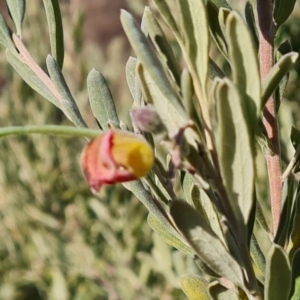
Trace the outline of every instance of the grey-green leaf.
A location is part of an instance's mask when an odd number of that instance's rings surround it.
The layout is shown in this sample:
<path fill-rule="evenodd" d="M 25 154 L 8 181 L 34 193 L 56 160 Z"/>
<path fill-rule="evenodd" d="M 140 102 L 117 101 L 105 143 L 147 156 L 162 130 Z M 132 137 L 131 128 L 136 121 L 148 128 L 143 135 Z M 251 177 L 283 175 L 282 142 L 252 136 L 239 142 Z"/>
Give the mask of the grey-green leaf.
<path fill-rule="evenodd" d="M 134 106 L 139 108 L 142 104 L 142 93 L 140 85 L 138 78 L 138 76 L 136 76 L 136 72 L 137 60 L 135 57 L 129 57 L 126 64 L 125 70 L 126 78 L 129 89 L 134 101 Z"/>
<path fill-rule="evenodd" d="M 210 27 L 209 25 L 209 30 L 212 37 L 219 50 L 223 55 L 227 60 L 228 58 L 228 53 L 227 44 L 225 40 L 224 34 L 219 22 L 219 16 L 218 18 L 219 13 L 219 9 L 209 1 L 208 0 L 207 7 L 207 13 L 209 21 Z"/>
<path fill-rule="evenodd" d="M 6 57 L 8 61 L 22 78 L 29 86 L 49 101 L 59 108 L 62 109 L 62 104 L 59 100 L 52 92 L 46 84 L 28 67 L 25 63 L 20 60 L 19 56 L 18 56 L 14 54 L 8 49 L 6 51 Z"/>
<path fill-rule="evenodd" d="M 64 58 L 64 41 L 62 21 L 59 4 L 59 0 L 43 0 L 44 5 L 48 24 L 49 33 L 51 48 L 51 53 L 53 57 L 57 62 L 58 66 L 62 69 Z"/>
<path fill-rule="evenodd" d="M 180 282 L 182 289 L 189 300 L 208 300 L 210 299 L 207 293 L 207 290 L 208 282 L 199 276 L 195 274 L 185 274 L 180 277 Z"/>
<path fill-rule="evenodd" d="M 191 246 L 207 266 L 218 274 L 226 278 L 241 287 L 244 286 L 242 270 L 238 264 L 227 251 L 224 245 L 212 230 L 210 226 L 202 216 L 186 202 L 176 200 L 171 203 L 170 213 L 176 225 Z"/>
<path fill-rule="evenodd" d="M 26 3 L 25 0 L 6 0 L 7 5 L 11 16 L 14 23 L 16 27 L 17 33 L 21 38 L 22 35 L 22 23 L 24 18 L 25 12 Z"/>
<path fill-rule="evenodd" d="M 184 242 L 182 237 L 179 234 L 170 224 L 166 219 L 162 219 L 165 221 L 162 224 L 153 214 L 149 213 L 148 215 L 148 219 L 147 220 L 149 225 L 152 229 L 155 232 L 160 236 L 169 244 L 180 251 L 191 257 L 195 256 L 194 255 L 194 251 Z"/>
<path fill-rule="evenodd" d="M 231 12 L 226 19 L 226 28 L 225 30 L 233 76 L 233 80 L 238 90 L 246 96 L 242 103 L 245 116 L 247 116 L 248 122 L 248 126 L 254 131 L 255 131 L 261 110 L 261 89 L 260 76 L 258 64 L 257 53 L 254 47 L 251 35 L 244 21 L 237 12 Z"/>
<path fill-rule="evenodd" d="M 154 16 L 149 7 L 146 7 L 144 11 L 143 17 L 143 21 L 147 29 L 150 38 L 155 46 L 159 56 L 161 60 L 165 66 L 170 72 L 173 78 L 179 87 L 180 83 L 180 72 L 179 65 L 176 59 L 172 49 L 164 33 L 159 24 L 156 20 Z"/>
<path fill-rule="evenodd" d="M 202 97 L 206 99 L 206 86 L 208 78 L 209 45 L 209 40 L 208 23 L 205 4 L 203 0 L 179 0 L 178 3 L 181 12 L 182 20 L 182 24 L 184 33 L 185 41 L 185 46 L 187 53 L 187 57 L 189 61 L 190 67 L 190 71 L 194 79 L 200 83 L 201 87 Z"/>
<path fill-rule="evenodd" d="M 285 22 L 292 12 L 294 8 L 296 1 L 297 0 L 275 0 L 273 14 L 273 18 L 276 26 L 278 27 Z"/>
<path fill-rule="evenodd" d="M 140 28 L 133 19 L 132 15 L 122 9 L 121 14 L 121 23 L 133 49 L 137 55 L 138 59 L 140 60 L 148 74 L 155 83 L 161 94 L 168 99 L 171 104 L 175 107 L 179 114 L 186 116 L 180 102 L 179 98 L 172 87 L 166 75 L 163 67 L 161 63 L 155 53 L 149 42 Z"/>
<path fill-rule="evenodd" d="M 220 80 L 216 87 L 215 95 L 216 95 L 219 132 L 219 141 L 218 150 L 221 173 L 225 187 L 235 215 L 242 229 L 244 225 L 248 223 L 254 199 L 253 195 L 254 191 L 254 177 L 253 138 L 249 132 L 246 119 L 244 115 L 241 101 L 243 100 L 240 96 L 234 85 L 227 80 Z"/>
<path fill-rule="evenodd" d="M 211 283 L 210 283 L 208 288 L 208 292 L 211 298 L 209 299 L 220 300 L 239 300 L 241 299 L 234 290 L 229 290 L 227 289 L 216 281 L 215 281 Z"/>
<path fill-rule="evenodd" d="M 288 72 L 295 64 L 298 58 L 298 53 L 294 52 L 290 52 L 282 56 L 278 62 L 273 66 L 268 75 L 266 79 L 264 80 L 262 88 L 261 103 L 262 107 L 264 106 L 269 98 L 274 92 L 276 88 L 277 88 L 281 81 Z"/>
<path fill-rule="evenodd" d="M 270 249 L 266 259 L 265 283 L 264 296 L 264 300 L 287 300 L 289 297 L 291 282 L 291 271 L 288 258 L 283 248 L 278 245 L 273 244 Z"/>
<path fill-rule="evenodd" d="M 113 125 L 113 127 L 118 128 L 119 126 L 119 120 L 114 102 L 110 90 L 106 81 L 103 75 L 99 72 L 93 69 L 89 73 L 87 79 L 87 84 L 89 96 L 89 100 L 93 114 L 103 129 L 109 128 L 109 124 Z"/>
<path fill-rule="evenodd" d="M 66 83 L 60 68 L 57 63 L 52 56 L 48 55 L 46 61 L 48 71 L 51 79 L 62 99 L 63 110 L 69 119 L 74 123 L 76 127 L 87 127 L 83 119 L 75 101 L 71 93 L 67 84 Z"/>
<path fill-rule="evenodd" d="M 15 48 L 15 46 L 11 38 L 10 31 L 10 30 L 2 14 L 0 12 L 0 42 L 4 47 L 9 49 L 13 54 L 17 54 L 17 52 Z"/>
<path fill-rule="evenodd" d="M 299 300 L 300 298 L 300 249 L 298 249 L 295 253 L 293 258 L 292 269 L 292 287 L 290 295 L 290 300 Z"/>

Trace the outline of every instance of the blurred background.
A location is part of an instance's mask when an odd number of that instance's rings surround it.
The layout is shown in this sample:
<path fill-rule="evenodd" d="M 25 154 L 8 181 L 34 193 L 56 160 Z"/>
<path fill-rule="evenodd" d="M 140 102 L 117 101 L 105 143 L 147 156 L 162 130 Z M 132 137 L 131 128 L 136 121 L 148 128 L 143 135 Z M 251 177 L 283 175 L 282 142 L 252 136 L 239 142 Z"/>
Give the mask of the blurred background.
<path fill-rule="evenodd" d="M 91 194 L 82 174 L 79 164 L 81 150 L 85 144 L 85 139 L 31 135 L 23 137 L 11 137 L 0 140 L 0 300 L 29 300 L 51 299 L 59 300 L 74 299 L 79 300 L 108 299 L 112 300 L 149 299 L 186 299 L 178 284 L 180 275 L 197 271 L 192 261 L 170 247 L 151 231 L 146 221 L 147 211 L 140 202 L 121 186 L 105 187 L 97 197 Z M 129 55 L 133 55 L 122 29 L 119 19 L 120 7 L 129 10 L 139 19 L 148 0 L 121 0 L 66 0 L 59 1 L 63 18 L 65 45 L 65 56 L 63 73 L 88 126 L 96 128 L 96 124 L 89 108 L 86 85 L 87 74 L 93 68 L 103 73 L 107 79 L 121 119 L 128 123 L 128 112 L 132 102 L 125 80 L 125 65 Z M 35 124 L 71 124 L 59 110 L 29 88 L 8 64 L 7 65 L 3 46 L 0 50 L 0 126 Z M 28 1 L 23 29 L 23 40 L 35 60 L 44 68 L 46 55 L 51 51 L 47 35 L 47 26 L 42 1 Z M 291 72 L 291 79 L 281 112 L 283 142 L 288 139 L 291 123 L 299 126 L 299 66 Z M 297 11 L 278 34 L 278 44 L 288 38 L 296 51 L 300 49 L 300 28 L 299 15 Z M 262 198 L 267 199 L 264 162 L 258 160 L 261 179 L 258 187 Z M 13 25 L 9 18 L 4 0 L 0 0 L 0 9 L 12 29 Z M 244 1 L 230 1 L 238 7 L 243 7 Z M 284 148 L 287 158 L 292 151 Z"/>

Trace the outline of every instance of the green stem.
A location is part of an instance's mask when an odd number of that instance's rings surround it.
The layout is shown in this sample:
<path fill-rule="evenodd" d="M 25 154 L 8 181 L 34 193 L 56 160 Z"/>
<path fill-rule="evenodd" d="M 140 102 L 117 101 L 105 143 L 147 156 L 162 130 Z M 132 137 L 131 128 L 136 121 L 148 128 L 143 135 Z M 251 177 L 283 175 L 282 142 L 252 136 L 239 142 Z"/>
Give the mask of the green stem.
<path fill-rule="evenodd" d="M 73 126 L 48 125 L 28 125 L 26 126 L 20 126 L 4 127 L 0 128 L 0 138 L 2 138 L 11 135 L 16 135 L 39 134 L 58 135 L 73 136 L 91 138 L 98 136 L 102 132 L 99 130 L 84 128 L 77 128 Z"/>

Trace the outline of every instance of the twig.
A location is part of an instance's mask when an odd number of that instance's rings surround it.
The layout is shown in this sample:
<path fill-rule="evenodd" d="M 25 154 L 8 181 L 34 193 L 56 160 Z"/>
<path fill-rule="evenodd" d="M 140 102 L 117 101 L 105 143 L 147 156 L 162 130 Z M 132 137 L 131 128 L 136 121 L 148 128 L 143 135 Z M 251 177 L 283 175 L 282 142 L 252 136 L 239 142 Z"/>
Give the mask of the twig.
<path fill-rule="evenodd" d="M 266 159 L 267 163 L 270 191 L 271 205 L 273 225 L 273 234 L 275 235 L 278 228 L 281 210 L 281 203 L 282 187 L 281 176 L 280 151 L 277 123 L 277 116 L 276 105 L 274 95 L 272 95 L 268 100 L 263 110 L 263 122 L 266 129 L 267 135 L 270 141 L 274 155 L 266 155 Z M 272 0 L 257 0 L 257 8 L 260 32 L 260 47 L 259 51 L 260 57 L 260 69 L 261 79 L 264 80 L 270 71 L 274 63 L 274 36 L 272 22 Z"/>

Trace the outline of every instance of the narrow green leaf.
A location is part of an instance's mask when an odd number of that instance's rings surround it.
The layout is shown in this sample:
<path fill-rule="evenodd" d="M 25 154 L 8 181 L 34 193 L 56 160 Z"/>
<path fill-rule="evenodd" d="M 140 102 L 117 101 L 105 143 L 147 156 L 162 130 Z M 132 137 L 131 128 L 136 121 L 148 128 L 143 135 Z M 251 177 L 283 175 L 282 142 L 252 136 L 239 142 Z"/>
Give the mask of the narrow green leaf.
<path fill-rule="evenodd" d="M 162 65 L 144 34 L 134 20 L 131 14 L 123 10 L 121 12 L 121 23 L 133 49 L 149 75 L 159 91 L 178 112 L 180 114 L 185 117 L 185 114 L 180 102 L 179 98 L 172 87 L 166 75 Z"/>
<path fill-rule="evenodd" d="M 292 144 L 295 150 L 296 150 L 300 142 L 300 130 L 297 128 L 293 126 L 291 128 L 291 132 L 290 136 Z"/>
<path fill-rule="evenodd" d="M 300 298 L 300 249 L 298 249 L 295 253 L 293 258 L 292 269 L 292 287 L 290 295 L 290 300 L 299 300 Z"/>
<path fill-rule="evenodd" d="M 9 49 L 11 52 L 12 53 L 16 55 L 17 53 L 15 46 L 11 38 L 10 31 L 10 30 L 2 14 L 0 12 L 0 42 L 4 47 Z"/>
<path fill-rule="evenodd" d="M 8 61 L 17 72 L 28 85 L 37 92 L 53 104 L 59 108 L 62 109 L 62 105 L 58 98 L 54 94 L 49 88 L 27 65 L 21 60 L 19 55 L 16 55 L 8 49 L 6 51 L 6 57 Z"/>
<path fill-rule="evenodd" d="M 194 180 L 193 180 L 191 175 L 186 173 L 183 180 L 182 185 L 183 190 L 188 203 L 196 209 L 206 220 L 210 225 L 215 234 L 219 237 L 221 241 L 225 244 L 225 240 L 219 218 L 212 201 L 208 196 L 205 191 L 195 184 Z"/>
<path fill-rule="evenodd" d="M 164 225 L 166 221 L 170 223 L 170 218 L 162 206 L 150 193 L 150 192 L 145 189 L 142 182 L 140 181 L 132 181 L 134 182 L 123 183 L 123 186 L 134 194 L 142 203 L 148 210 L 160 223 Z"/>
<path fill-rule="evenodd" d="M 182 289 L 189 300 L 208 300 L 210 299 L 207 293 L 207 290 L 208 282 L 199 276 L 195 274 L 185 274 L 180 277 L 180 282 Z"/>
<path fill-rule="evenodd" d="M 194 252 L 183 240 L 183 239 L 178 233 L 170 224 L 165 218 L 163 225 L 157 218 L 153 216 L 154 215 L 150 213 L 148 214 L 148 218 L 147 220 L 149 225 L 152 229 L 155 232 L 160 236 L 170 245 L 187 255 L 191 257 L 194 257 Z"/>
<path fill-rule="evenodd" d="M 168 5 L 165 0 L 154 0 L 154 2 L 156 5 L 159 12 L 164 19 L 164 20 L 171 30 L 176 38 L 180 40 L 181 40 L 181 35 L 179 29 L 175 20 L 173 16 L 174 15 L 171 11 L 170 7 Z"/>
<path fill-rule="evenodd" d="M 237 219 L 242 227 L 248 224 L 249 218 L 253 204 L 254 199 L 253 195 L 254 191 L 254 170 L 253 147 L 253 140 L 250 135 L 244 115 L 241 101 L 242 100 L 234 86 L 227 80 L 221 80 L 216 87 L 216 92 L 219 134 L 219 157 L 221 173 L 228 196 Z"/>
<path fill-rule="evenodd" d="M 25 12 L 25 8 L 26 4 L 25 0 L 6 0 L 7 5 L 12 19 L 16 27 L 17 32 L 18 36 L 22 37 L 22 23 L 24 18 Z"/>
<path fill-rule="evenodd" d="M 270 249 L 266 259 L 265 283 L 264 298 L 266 300 L 287 300 L 290 292 L 291 280 L 291 271 L 288 258 L 284 250 L 279 245 L 273 244 Z"/>
<path fill-rule="evenodd" d="M 271 230 L 270 230 L 268 222 L 267 222 L 260 203 L 257 199 L 256 204 L 256 220 L 263 230 L 270 236 L 272 236 Z"/>
<path fill-rule="evenodd" d="M 270 96 L 274 93 L 276 89 L 279 85 L 281 81 L 284 77 L 295 64 L 298 58 L 298 53 L 294 52 L 290 52 L 282 56 L 278 62 L 273 66 L 263 84 L 261 97 L 262 101 L 261 103 L 262 107 L 265 105 Z"/>
<path fill-rule="evenodd" d="M 252 233 L 250 245 L 250 250 L 251 256 L 254 262 L 263 276 L 265 275 L 265 271 L 266 261 L 264 254 L 261 249 L 254 235 Z"/>
<path fill-rule="evenodd" d="M 220 300 L 239 300 L 241 299 L 238 295 L 234 290 L 229 290 L 220 284 L 216 281 L 210 283 L 208 288 L 208 292 L 211 298 L 209 299 Z"/>
<path fill-rule="evenodd" d="M 180 85 L 180 71 L 179 66 L 172 49 L 166 37 L 159 24 L 156 20 L 151 11 L 149 7 L 146 7 L 143 16 L 143 20 L 150 38 L 155 46 L 155 47 L 158 52 L 159 56 L 165 67 L 169 70 L 178 86 Z"/>
<path fill-rule="evenodd" d="M 205 274 L 212 277 L 218 278 L 221 277 L 212 270 L 203 262 L 201 258 L 196 255 L 195 254 L 194 261 L 197 266 L 203 273 L 204 274 Z"/>
<path fill-rule="evenodd" d="M 63 110 L 66 114 L 69 119 L 78 127 L 87 127 L 83 119 L 75 101 L 66 83 L 60 68 L 57 63 L 52 56 L 48 55 L 46 61 L 48 71 L 51 79 L 62 99 Z"/>
<path fill-rule="evenodd" d="M 226 37 L 228 45 L 230 61 L 232 66 L 233 80 L 237 88 L 245 97 L 242 103 L 243 110 L 248 122 L 249 129 L 255 132 L 258 123 L 258 119 L 262 108 L 261 103 L 261 93 L 260 89 L 261 85 L 260 80 L 260 76 L 258 64 L 257 53 L 254 47 L 251 35 L 244 21 L 237 12 L 231 12 L 226 19 L 225 27 Z"/>
<path fill-rule="evenodd" d="M 293 222 L 292 229 L 290 235 L 290 239 L 288 247 L 289 251 L 289 256 L 292 257 L 297 249 L 300 248 L 300 233 L 299 229 L 300 225 L 300 194 L 299 191 L 296 197 L 294 205 L 293 218 Z"/>
<path fill-rule="evenodd" d="M 259 45 L 259 40 L 257 28 L 256 26 L 254 13 L 252 4 L 248 1 L 247 0 L 245 7 L 245 17 L 247 24 L 252 36 L 254 46 L 256 51 L 258 51 Z"/>
<path fill-rule="evenodd" d="M 207 94 L 207 88 L 208 72 L 209 50 L 209 41 L 208 22 L 206 12 L 206 8 L 203 0 L 178 0 L 178 4 L 181 12 L 182 19 L 182 23 L 184 34 L 185 45 L 187 52 L 187 57 L 190 62 L 192 70 L 190 70 L 193 76 L 200 83 L 202 92 L 202 97 L 206 98 Z"/>
<path fill-rule="evenodd" d="M 210 226 L 200 214 L 188 204 L 185 202 L 176 200 L 171 203 L 170 213 L 174 221 L 178 228 L 194 250 L 207 266 L 221 276 L 226 278 L 241 287 L 244 287 L 243 276 L 240 266 L 238 264 L 227 251 L 224 245 L 212 230 Z"/>
<path fill-rule="evenodd" d="M 292 12 L 294 8 L 296 1 L 297 0 L 275 0 L 273 14 L 273 18 L 276 26 L 278 27 L 285 22 Z"/>
<path fill-rule="evenodd" d="M 184 118 L 176 109 L 169 100 L 169 98 L 164 95 L 161 90 L 153 79 L 146 70 L 145 71 L 143 67 L 140 63 L 137 68 L 137 73 L 139 77 L 144 96 L 146 101 L 154 106 L 163 123 L 169 132 L 175 132 L 181 127 L 185 125 L 188 118 Z M 195 145 L 195 140 L 197 138 L 193 130 L 189 128 L 185 130 L 185 135 L 187 139 L 190 144 Z"/>
<path fill-rule="evenodd" d="M 231 10 L 231 8 L 227 1 L 223 0 L 209 0 L 209 2 L 213 3 L 216 7 L 220 9 L 221 8 L 225 8 Z"/>
<path fill-rule="evenodd" d="M 64 58 L 64 43 L 63 30 L 61 14 L 58 0 L 43 0 L 44 5 L 48 24 L 49 34 L 51 47 L 51 51 L 52 57 L 56 60 L 58 65 L 60 69 L 62 69 Z"/>
<path fill-rule="evenodd" d="M 119 119 L 117 114 L 115 105 L 110 90 L 106 81 L 103 75 L 99 72 L 93 69 L 89 73 L 87 79 L 87 84 L 89 96 L 89 100 L 93 114 L 103 129 L 106 129 L 110 127 L 109 125 L 112 124 L 114 128 L 119 128 Z"/>
<path fill-rule="evenodd" d="M 209 25 L 209 30 L 212 37 L 219 50 L 228 61 L 228 53 L 227 44 L 225 40 L 224 34 L 219 22 L 219 10 L 215 5 L 210 2 L 212 1 L 208 1 L 207 6 L 207 13 L 209 21 L 210 27 Z"/>
<path fill-rule="evenodd" d="M 131 94 L 133 98 L 135 107 L 140 107 L 142 104 L 142 93 L 139 81 L 137 76 L 136 75 L 137 59 L 133 57 L 129 57 L 129 58 L 126 64 L 125 70 L 127 83 Z"/>
<path fill-rule="evenodd" d="M 291 216 L 293 204 L 294 196 L 294 192 L 293 179 L 289 176 L 285 181 L 283 185 L 282 198 L 283 200 L 282 207 L 278 229 L 275 237 L 274 242 L 275 243 L 283 247 L 285 246 L 288 241 L 288 232 L 291 225 Z"/>

